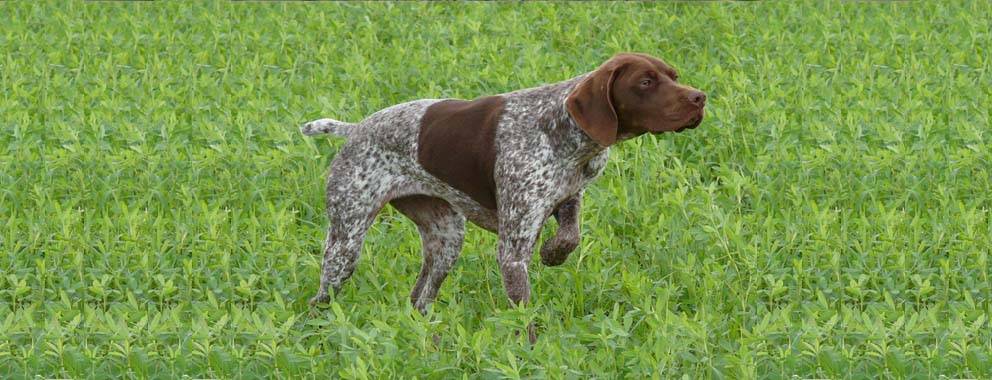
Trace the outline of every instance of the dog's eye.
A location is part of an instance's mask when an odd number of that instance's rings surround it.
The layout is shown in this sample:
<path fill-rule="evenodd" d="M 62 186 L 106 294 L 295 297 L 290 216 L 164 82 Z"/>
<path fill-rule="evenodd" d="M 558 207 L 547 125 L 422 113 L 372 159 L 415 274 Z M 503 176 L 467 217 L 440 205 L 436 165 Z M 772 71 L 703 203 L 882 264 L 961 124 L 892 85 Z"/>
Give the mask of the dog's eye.
<path fill-rule="evenodd" d="M 649 87 L 652 83 L 653 82 L 649 79 L 645 78 L 640 81 L 640 86 L 643 87 Z"/>

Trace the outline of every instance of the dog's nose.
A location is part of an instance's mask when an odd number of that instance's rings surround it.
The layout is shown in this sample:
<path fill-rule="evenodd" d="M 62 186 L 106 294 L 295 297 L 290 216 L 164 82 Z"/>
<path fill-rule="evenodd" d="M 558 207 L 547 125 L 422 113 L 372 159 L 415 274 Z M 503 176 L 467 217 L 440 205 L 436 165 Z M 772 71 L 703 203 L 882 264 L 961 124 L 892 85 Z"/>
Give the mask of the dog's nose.
<path fill-rule="evenodd" d="M 704 107 L 706 100 L 706 94 L 702 92 L 697 90 L 692 90 L 688 95 L 688 100 L 693 104 L 700 107 Z"/>

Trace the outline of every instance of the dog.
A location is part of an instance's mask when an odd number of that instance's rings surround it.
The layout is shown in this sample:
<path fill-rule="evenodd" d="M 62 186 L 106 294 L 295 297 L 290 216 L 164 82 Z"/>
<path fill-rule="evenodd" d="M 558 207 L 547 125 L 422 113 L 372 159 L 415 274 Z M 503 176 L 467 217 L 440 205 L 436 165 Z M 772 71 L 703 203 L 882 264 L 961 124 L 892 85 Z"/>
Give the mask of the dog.
<path fill-rule="evenodd" d="M 461 252 L 466 220 L 498 235 L 498 263 L 507 295 L 514 306 L 530 302 L 528 268 L 538 236 L 546 220 L 553 214 L 559 225 L 555 235 L 540 248 L 541 263 L 550 266 L 560 265 L 579 244 L 579 217 L 583 189 L 603 172 L 611 145 L 649 133 L 679 132 L 697 127 L 702 122 L 707 95 L 699 90 L 679 83 L 677 71 L 658 58 L 639 53 L 623 53 L 613 56 L 595 70 L 558 83 L 470 100 L 444 99 L 416 100 L 388 107 L 355 124 L 325 118 L 304 124 L 300 130 L 306 135 L 330 134 L 348 139 L 332 161 L 326 184 L 326 206 L 329 219 L 319 289 L 310 304 L 328 302 L 330 288 L 336 293 L 354 271 L 366 233 L 378 212 L 388 203 L 416 224 L 422 241 L 423 264 L 410 296 L 414 307 L 424 314 Z M 531 343 L 536 339 L 532 324 L 529 328 Z"/>

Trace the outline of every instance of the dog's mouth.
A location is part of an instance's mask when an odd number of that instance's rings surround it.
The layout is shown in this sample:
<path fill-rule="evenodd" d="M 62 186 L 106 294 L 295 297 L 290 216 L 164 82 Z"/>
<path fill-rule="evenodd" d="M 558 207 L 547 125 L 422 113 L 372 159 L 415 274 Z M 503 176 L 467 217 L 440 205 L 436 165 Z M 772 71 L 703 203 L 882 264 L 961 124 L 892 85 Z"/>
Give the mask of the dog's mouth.
<path fill-rule="evenodd" d="M 702 108 L 698 108 L 685 114 L 662 121 L 663 124 L 658 129 L 648 131 L 653 134 L 660 134 L 672 132 L 679 133 L 689 129 L 695 129 L 700 125 L 704 117 L 704 112 Z"/>
<path fill-rule="evenodd" d="M 703 117 L 701 113 L 700 114 L 696 116 L 691 119 L 690 120 L 688 124 L 675 130 L 675 132 L 679 133 L 684 131 L 688 129 L 694 129 L 698 127 L 701 123 Z"/>

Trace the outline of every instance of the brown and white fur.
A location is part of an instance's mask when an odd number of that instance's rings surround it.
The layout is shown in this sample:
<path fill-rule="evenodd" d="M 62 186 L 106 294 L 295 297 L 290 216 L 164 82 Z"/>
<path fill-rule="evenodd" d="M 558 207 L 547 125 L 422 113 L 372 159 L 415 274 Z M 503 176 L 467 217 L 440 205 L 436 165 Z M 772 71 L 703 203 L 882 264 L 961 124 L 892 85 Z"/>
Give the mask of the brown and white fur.
<path fill-rule="evenodd" d="M 415 307 L 422 312 L 432 303 L 461 250 L 466 220 L 498 235 L 498 261 L 506 293 L 513 304 L 528 303 L 530 296 L 528 269 L 535 243 L 547 218 L 553 214 L 559 224 L 555 236 L 543 244 L 540 253 L 544 265 L 560 265 L 579 244 L 579 216 L 583 189 L 604 170 L 611 144 L 647 133 L 657 133 L 695 128 L 702 121 L 705 96 L 702 92 L 678 83 L 676 71 L 659 59 L 637 53 L 616 55 L 596 70 L 559 83 L 497 95 L 486 104 L 428 99 L 411 101 L 382 109 L 355 125 L 330 119 L 314 120 L 300 128 L 305 135 L 332 134 L 348 138 L 331 164 L 326 187 L 326 202 L 329 221 L 319 290 L 310 303 L 328 302 L 330 288 L 337 292 L 356 266 L 366 232 L 380 209 L 389 203 L 417 225 L 422 241 L 423 265 L 410 297 Z M 446 145 L 458 146 L 463 128 L 488 128 L 484 126 L 459 124 L 448 114 L 482 120 L 482 116 L 446 110 L 474 106 L 492 116 L 489 141 L 471 140 L 463 144 L 488 146 L 452 150 L 471 157 L 424 158 L 424 151 L 446 152 Z M 458 175 L 478 182 L 479 171 L 453 167 L 463 158 L 484 166 L 485 183 L 472 192 L 459 181 Z M 494 152 L 491 160 L 476 152 L 488 147 Z M 434 114 L 428 123 L 423 116 L 433 109 Z M 426 127 L 434 137 L 425 140 Z"/>

